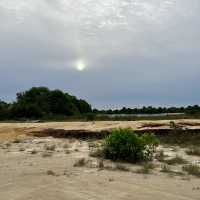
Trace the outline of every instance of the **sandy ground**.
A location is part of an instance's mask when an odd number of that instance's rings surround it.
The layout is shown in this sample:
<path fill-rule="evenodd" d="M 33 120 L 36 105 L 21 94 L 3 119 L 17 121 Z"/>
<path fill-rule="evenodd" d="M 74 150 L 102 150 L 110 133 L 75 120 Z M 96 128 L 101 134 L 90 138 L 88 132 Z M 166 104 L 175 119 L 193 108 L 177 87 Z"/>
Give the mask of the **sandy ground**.
<path fill-rule="evenodd" d="M 74 130 L 84 130 L 94 132 L 99 132 L 103 130 L 107 130 L 115 128 L 131 128 L 135 130 L 155 129 L 163 129 L 170 128 L 170 121 L 168 120 L 161 120 L 157 121 L 106 121 L 84 122 L 62 122 L 40 123 L 0 123 L 0 141 L 3 140 L 7 140 L 15 138 L 19 136 L 23 136 L 27 134 L 29 134 L 36 131 L 41 131 L 47 129 L 53 129 Z M 200 129 L 200 120 L 173 120 L 176 124 L 186 129 Z"/>
<path fill-rule="evenodd" d="M 110 161 L 97 159 L 90 156 L 89 152 L 95 148 L 97 144 L 101 142 L 100 140 L 94 140 L 62 139 L 47 137 L 40 138 L 31 136 L 31 132 L 42 131 L 47 129 L 80 130 L 84 130 L 97 132 L 114 128 L 132 128 L 136 130 L 160 128 L 159 129 L 170 128 L 170 121 L 151 121 L 129 122 L 122 121 L 88 122 L 64 122 L 42 123 L 0 123 L 0 199 L 4 200 L 91 200 L 105 199 L 116 200 L 162 200 L 200 200 L 200 179 L 189 175 L 182 171 L 182 165 L 176 165 L 170 166 L 170 170 L 174 173 L 165 173 L 161 172 L 163 164 L 159 160 L 154 160 L 155 168 L 151 170 L 149 174 L 138 173 L 143 168 L 142 165 L 137 165 L 121 163 L 114 163 Z M 172 158 L 178 155 L 184 158 L 190 163 L 200 165 L 200 157 L 191 156 L 185 155 L 185 149 L 177 146 L 159 146 L 158 151 L 164 151 L 168 159 Z M 200 129 L 200 120 L 175 120 L 176 125 L 189 129 Z M 73 166 L 82 160 L 84 161 L 83 166 Z M 119 165 L 124 167 L 118 167 Z"/>
<path fill-rule="evenodd" d="M 158 162 L 156 168 L 149 174 L 138 174 L 136 170 L 142 167 L 138 165 L 128 164 L 123 164 L 130 169 L 125 171 L 116 168 L 117 164 L 110 161 L 103 161 L 103 167 L 99 167 L 101 162 L 96 158 L 89 157 L 89 152 L 94 145 L 101 141 L 83 141 L 75 139 L 58 139 L 49 137 L 43 138 L 26 137 L 25 139 L 17 140 L 12 142 L 4 141 L 0 142 L 0 199 L 3 200 L 99 200 L 149 200 L 200 200 L 200 179 L 187 175 L 172 175 L 160 172 L 160 165 Z M 171 158 L 177 154 L 183 155 L 184 150 L 177 147 L 164 147 L 160 146 L 158 150 L 164 150 Z M 75 167 L 74 164 L 84 158 L 86 162 L 83 166 Z M 200 162 L 198 157 L 185 157 L 191 162 Z M 173 166 L 174 170 L 178 170 L 180 166 Z M 47 126 L 45 124 L 40 126 Z"/>

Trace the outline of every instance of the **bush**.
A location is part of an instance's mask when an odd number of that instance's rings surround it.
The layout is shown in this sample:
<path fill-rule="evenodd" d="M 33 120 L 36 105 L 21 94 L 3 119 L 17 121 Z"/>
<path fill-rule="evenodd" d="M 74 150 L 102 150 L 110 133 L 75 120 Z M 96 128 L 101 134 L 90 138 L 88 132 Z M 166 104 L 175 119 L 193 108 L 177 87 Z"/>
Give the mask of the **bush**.
<path fill-rule="evenodd" d="M 105 140 L 102 150 L 102 154 L 106 159 L 110 159 L 116 161 L 116 160 L 120 160 L 133 163 L 140 161 L 149 160 L 151 160 L 156 147 L 159 143 L 158 139 L 153 135 L 151 134 L 145 134 L 140 136 L 135 134 L 131 129 L 116 129 L 112 131 L 112 132 Z"/>

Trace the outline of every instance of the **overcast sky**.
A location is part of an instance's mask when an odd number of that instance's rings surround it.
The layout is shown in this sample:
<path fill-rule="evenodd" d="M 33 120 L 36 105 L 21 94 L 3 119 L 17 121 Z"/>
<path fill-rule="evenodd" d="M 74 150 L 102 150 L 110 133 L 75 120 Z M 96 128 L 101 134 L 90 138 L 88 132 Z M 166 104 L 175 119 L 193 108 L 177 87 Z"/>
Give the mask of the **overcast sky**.
<path fill-rule="evenodd" d="M 26 90 L 33 86 L 46 86 L 52 89 L 58 88 L 89 101 L 95 107 L 102 108 L 126 106 L 132 107 L 145 105 L 162 106 L 200 104 L 200 0 L 195 0 L 0 0 L 0 99 L 14 101 L 16 92 Z"/>

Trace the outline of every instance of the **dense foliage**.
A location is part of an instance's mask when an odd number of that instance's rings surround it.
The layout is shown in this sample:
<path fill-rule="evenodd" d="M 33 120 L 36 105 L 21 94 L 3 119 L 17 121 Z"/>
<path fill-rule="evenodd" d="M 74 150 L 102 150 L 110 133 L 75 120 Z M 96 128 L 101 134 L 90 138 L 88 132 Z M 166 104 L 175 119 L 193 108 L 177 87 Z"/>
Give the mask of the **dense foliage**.
<path fill-rule="evenodd" d="M 159 143 L 158 139 L 153 135 L 151 134 L 138 135 L 134 133 L 131 129 L 116 129 L 112 131 L 112 132 L 105 140 L 105 142 L 101 150 L 97 150 L 99 151 L 103 151 L 101 155 L 108 159 L 115 160 L 120 160 L 134 163 L 134 162 L 151 160 L 156 147 Z"/>
<path fill-rule="evenodd" d="M 92 112 L 91 106 L 85 101 L 81 99 L 78 99 L 74 96 L 72 96 L 59 90 L 52 90 L 52 91 L 45 87 L 34 87 L 29 90 L 18 94 L 17 95 L 16 102 L 10 104 L 0 101 L 0 119 L 8 119 L 31 118 L 41 118 L 53 116 L 70 116 L 83 114 Z"/>

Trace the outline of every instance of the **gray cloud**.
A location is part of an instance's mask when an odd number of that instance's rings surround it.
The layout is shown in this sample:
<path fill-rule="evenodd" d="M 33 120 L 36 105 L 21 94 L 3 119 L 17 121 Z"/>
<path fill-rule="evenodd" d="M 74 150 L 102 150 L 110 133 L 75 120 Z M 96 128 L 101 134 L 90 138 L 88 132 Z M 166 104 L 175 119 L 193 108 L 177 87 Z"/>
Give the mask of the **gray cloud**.
<path fill-rule="evenodd" d="M 195 104 L 200 102 L 200 95 L 198 91 L 200 68 L 199 56 L 200 52 L 200 21 L 199 17 L 200 7 L 200 0 L 83 0 L 0 0 L 0 96 L 11 101 L 17 91 L 26 89 L 32 86 L 45 85 L 50 87 L 63 89 L 88 100 L 96 107 L 116 107 L 124 105 L 130 106 L 147 105 L 178 105 Z M 83 60 L 87 65 L 86 71 L 78 72 L 74 67 L 74 63 L 79 60 Z"/>

